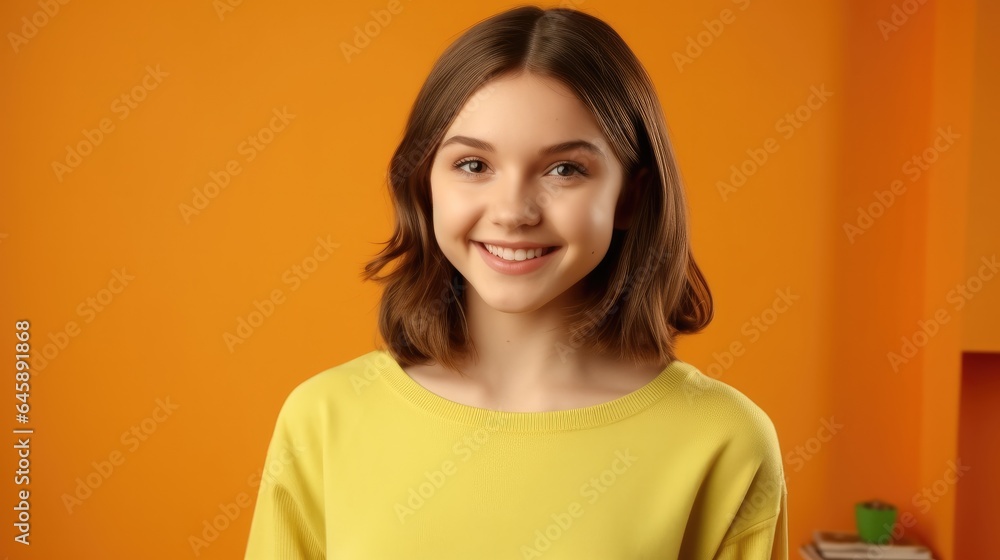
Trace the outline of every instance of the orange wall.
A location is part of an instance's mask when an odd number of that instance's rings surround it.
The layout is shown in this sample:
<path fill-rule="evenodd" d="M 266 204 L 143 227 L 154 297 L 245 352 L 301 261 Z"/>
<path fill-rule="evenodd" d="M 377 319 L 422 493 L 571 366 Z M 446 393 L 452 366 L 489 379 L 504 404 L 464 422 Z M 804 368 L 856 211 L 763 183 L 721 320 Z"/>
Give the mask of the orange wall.
<path fill-rule="evenodd" d="M 997 102 L 1000 97 L 1000 37 L 995 31 L 995 24 L 1000 21 L 1000 3 L 981 0 L 977 4 L 975 39 L 975 72 L 971 104 L 975 119 L 971 127 L 971 134 L 975 141 L 971 144 L 966 257 L 966 266 L 964 278 L 968 278 L 967 295 L 959 293 L 959 298 L 969 303 L 964 317 L 963 348 L 970 351 L 989 352 L 1000 352 L 1000 291 L 997 273 L 984 268 L 983 259 L 991 263 L 1000 261 L 1000 222 L 997 218 L 997 211 L 1000 207 L 1000 191 L 997 187 L 995 166 L 997 153 L 1000 149 L 1000 106 Z"/>
<path fill-rule="evenodd" d="M 32 35 L 0 53 L 4 161 L 0 215 L 0 261 L 5 269 L 0 325 L 30 320 L 32 341 L 50 358 L 32 363 L 31 550 L 13 549 L 13 558 L 77 557 L 242 558 L 260 467 L 277 412 L 286 394 L 304 378 L 370 350 L 374 345 L 378 286 L 358 282 L 360 268 L 391 232 L 391 210 L 382 178 L 414 97 L 435 58 L 466 27 L 515 3 L 398 4 L 402 7 L 349 61 L 342 50 L 388 1 L 288 4 L 243 2 L 220 13 L 217 3 L 66 3 Z M 930 1 L 884 38 L 877 21 L 891 18 L 894 2 L 717 1 L 666 6 L 633 0 L 576 0 L 573 4 L 610 22 L 634 49 L 656 81 L 689 194 L 695 252 L 717 299 L 716 319 L 703 334 L 682 340 L 680 357 L 746 393 L 775 420 L 785 458 L 793 550 L 818 528 L 853 530 L 853 503 L 872 497 L 892 501 L 919 520 L 907 533 L 931 541 L 940 558 L 952 558 L 954 491 L 921 512 L 911 499 L 945 473 L 945 460 L 957 450 L 959 329 L 944 328 L 920 354 L 894 371 L 887 357 L 941 302 L 953 277 L 962 277 L 964 239 L 964 195 L 943 206 L 937 203 L 959 190 L 971 143 L 968 109 L 941 100 L 951 84 L 971 76 L 972 50 L 955 30 L 972 21 L 968 5 L 943 9 Z M 962 136 L 929 172 L 913 178 L 902 170 L 905 160 L 933 145 L 936 128 L 951 122 Z M 771 137 L 781 148 L 725 197 L 717 186 Z M 33 0 L 0 4 L 0 29 L 17 34 L 41 7 Z M 844 231 L 896 179 L 906 188 L 857 236 Z M 779 289 L 800 297 L 764 331 L 746 325 L 770 308 Z M 271 310 L 245 339 L 226 339 L 257 306 Z M 66 171 L 67 147 L 89 142 L 96 145 Z M 703 22 L 720 19 L 728 8 L 733 17 L 709 43 Z M 226 509 L 236 518 L 217 534 L 204 528 Z M 15 530 L 3 516 L 0 551 L 6 554 Z M 700 36 L 706 42 L 681 64 L 675 58 Z M 296 282 L 291 275 L 314 255 L 323 258 Z M 7 504 L 16 488 L 7 474 L 0 488 Z M 724 354 L 738 340 L 747 350 L 738 357 Z M 79 487 L 81 499 L 69 509 L 63 501 Z M 16 460 L 5 442 L 0 466 Z M 205 195 L 210 180 L 226 186 Z M 195 554 L 191 537 L 206 539 Z"/>
<path fill-rule="evenodd" d="M 805 528 L 820 526 L 847 531 L 854 530 L 853 505 L 860 500 L 879 499 L 898 505 L 901 515 L 912 509 L 909 498 L 920 480 L 915 465 L 919 443 L 920 359 L 894 365 L 888 358 L 888 352 L 900 352 L 900 335 L 912 333 L 922 292 L 921 246 L 919 238 L 926 207 L 927 174 L 903 173 L 904 162 L 927 146 L 925 132 L 929 127 L 930 81 L 927 69 L 934 19 L 930 9 L 919 11 L 897 31 L 882 35 L 877 22 L 891 18 L 890 2 L 853 2 L 848 7 L 838 66 L 846 81 L 838 118 L 841 128 L 837 150 L 824 170 L 831 175 L 831 211 L 821 217 L 835 234 L 819 257 L 826 261 L 834 286 L 821 296 L 831 308 L 831 334 L 824 338 L 824 355 L 817 360 L 831 410 L 845 426 L 841 436 L 830 444 L 825 477 L 815 483 L 824 487 L 823 502 L 815 505 L 824 508 Z M 910 537 L 920 532 L 908 529 Z"/>

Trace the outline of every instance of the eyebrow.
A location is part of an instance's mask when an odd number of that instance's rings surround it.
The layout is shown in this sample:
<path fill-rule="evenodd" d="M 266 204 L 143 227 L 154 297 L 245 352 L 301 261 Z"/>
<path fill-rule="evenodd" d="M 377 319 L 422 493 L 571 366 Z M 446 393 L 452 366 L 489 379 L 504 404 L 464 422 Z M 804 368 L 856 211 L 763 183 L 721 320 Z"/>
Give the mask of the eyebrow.
<path fill-rule="evenodd" d="M 539 151 L 539 155 L 543 156 L 578 149 L 583 149 L 599 157 L 606 158 L 606 156 L 602 150 L 595 145 L 582 139 L 578 139 L 557 144 L 544 148 Z M 441 143 L 440 149 L 451 144 L 461 144 L 486 151 L 491 152 L 497 151 L 492 144 L 482 140 L 465 136 L 455 135 Z"/>

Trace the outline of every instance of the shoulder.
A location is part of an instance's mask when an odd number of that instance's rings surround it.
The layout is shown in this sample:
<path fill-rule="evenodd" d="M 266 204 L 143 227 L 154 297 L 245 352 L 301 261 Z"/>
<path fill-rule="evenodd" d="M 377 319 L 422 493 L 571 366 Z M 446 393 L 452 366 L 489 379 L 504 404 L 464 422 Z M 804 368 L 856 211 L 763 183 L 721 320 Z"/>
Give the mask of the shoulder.
<path fill-rule="evenodd" d="M 701 423 L 717 431 L 717 435 L 726 440 L 729 451 L 750 455 L 760 460 L 781 458 L 777 431 L 771 418 L 756 402 L 735 387 L 703 373 L 695 365 L 678 360 L 677 365 L 681 373 L 673 405 L 684 409 L 686 413 L 699 418 Z"/>
<path fill-rule="evenodd" d="M 713 478 L 724 482 L 729 494 L 723 508 L 729 511 L 732 524 L 727 534 L 728 538 L 756 525 L 774 519 L 781 510 L 786 490 L 784 471 L 779 439 L 775 425 L 767 413 L 748 396 L 736 388 L 720 380 L 704 374 L 693 365 L 683 363 L 685 372 L 680 382 L 676 406 L 687 407 L 686 412 L 698 418 L 699 425 L 706 425 L 718 446 L 713 464 Z"/>
<path fill-rule="evenodd" d="M 286 396 L 279 413 L 279 421 L 289 423 L 307 422 L 313 423 L 318 419 L 327 420 L 333 414 L 346 411 L 358 405 L 365 390 L 393 362 L 391 357 L 384 351 L 375 350 L 330 367 L 314 374 L 298 383 Z"/>

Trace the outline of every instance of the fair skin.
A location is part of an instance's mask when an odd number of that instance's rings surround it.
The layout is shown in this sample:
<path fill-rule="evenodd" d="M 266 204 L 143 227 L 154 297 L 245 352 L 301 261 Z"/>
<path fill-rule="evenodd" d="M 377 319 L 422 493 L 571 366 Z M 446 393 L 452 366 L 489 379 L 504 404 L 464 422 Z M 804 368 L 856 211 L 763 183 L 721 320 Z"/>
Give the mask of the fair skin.
<path fill-rule="evenodd" d="M 430 175 L 434 234 L 443 253 L 465 279 L 466 316 L 478 359 L 461 367 L 464 378 L 434 363 L 403 368 L 409 376 L 432 392 L 455 402 L 488 409 L 522 412 L 563 410 L 596 405 L 640 389 L 664 369 L 666 364 L 637 365 L 590 353 L 585 346 L 573 345 L 566 327 L 566 306 L 578 301 L 583 287 L 581 280 L 600 263 L 609 250 L 613 228 L 628 227 L 629 210 L 621 199 L 625 173 L 590 111 L 562 82 L 528 73 L 495 79 L 471 99 L 446 133 L 434 159 Z M 555 249 L 540 268 L 524 274 L 506 274 L 489 267 L 478 244 L 480 240 L 523 241 Z M 595 149 L 577 146 L 545 154 L 544 149 L 574 140 L 583 140 Z"/>

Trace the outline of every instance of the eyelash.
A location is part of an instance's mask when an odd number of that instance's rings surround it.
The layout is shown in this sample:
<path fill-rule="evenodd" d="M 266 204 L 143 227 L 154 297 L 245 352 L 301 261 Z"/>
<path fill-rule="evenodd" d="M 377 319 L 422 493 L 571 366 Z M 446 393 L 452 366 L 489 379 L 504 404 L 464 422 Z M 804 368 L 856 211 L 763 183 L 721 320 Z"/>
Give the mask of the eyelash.
<path fill-rule="evenodd" d="M 479 162 L 485 164 L 481 159 L 472 157 L 473 158 L 466 158 L 455 163 L 453 167 L 460 173 L 469 177 L 477 177 L 483 175 L 483 173 L 475 173 L 464 170 L 461 166 L 474 162 Z M 581 165 L 568 161 L 564 161 L 556 164 L 554 169 L 564 165 L 569 167 L 576 171 L 580 176 L 585 177 L 589 175 L 588 171 Z M 557 177 L 563 179 L 571 179 L 573 176 L 554 175 Z"/>

